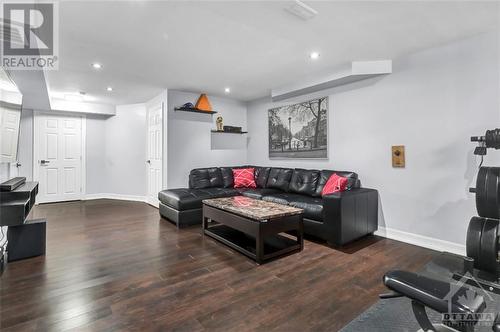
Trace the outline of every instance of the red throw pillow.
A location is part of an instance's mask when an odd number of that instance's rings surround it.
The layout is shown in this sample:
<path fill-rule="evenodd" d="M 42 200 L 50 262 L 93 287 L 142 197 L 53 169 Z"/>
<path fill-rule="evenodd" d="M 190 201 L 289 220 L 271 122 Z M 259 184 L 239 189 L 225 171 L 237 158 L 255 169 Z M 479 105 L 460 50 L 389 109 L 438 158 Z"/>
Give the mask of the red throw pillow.
<path fill-rule="evenodd" d="M 233 169 L 234 184 L 234 188 L 256 188 L 255 175 L 254 177 L 255 172 L 255 168 L 244 168 L 242 169 Z"/>
<path fill-rule="evenodd" d="M 338 192 L 342 192 L 346 190 L 347 188 L 348 183 L 348 179 L 344 177 L 340 176 L 335 173 L 330 176 L 330 177 L 326 183 L 322 191 L 322 196 L 333 193 Z"/>

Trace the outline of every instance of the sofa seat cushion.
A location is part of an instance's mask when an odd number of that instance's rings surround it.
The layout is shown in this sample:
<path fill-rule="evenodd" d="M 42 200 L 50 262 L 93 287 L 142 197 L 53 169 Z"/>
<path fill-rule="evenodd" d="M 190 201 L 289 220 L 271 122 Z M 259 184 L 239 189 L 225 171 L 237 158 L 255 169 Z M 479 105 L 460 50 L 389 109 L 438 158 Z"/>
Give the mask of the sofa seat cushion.
<path fill-rule="evenodd" d="M 288 193 L 282 193 L 278 194 L 275 194 L 264 196 L 262 200 L 276 203 L 281 204 L 288 205 L 303 209 L 304 213 L 303 217 L 307 219 L 322 221 L 323 219 L 322 215 L 323 213 L 323 199 L 321 198 L 307 196 L 298 194 Z"/>
<path fill-rule="evenodd" d="M 262 200 L 275 203 L 281 204 L 288 205 L 290 197 L 293 196 L 300 196 L 297 194 L 292 194 L 280 192 L 280 193 L 265 195 L 262 198 Z"/>
<path fill-rule="evenodd" d="M 276 189 L 266 188 L 258 188 L 254 189 L 248 188 L 237 188 L 238 192 L 242 195 L 251 198 L 258 199 L 262 199 L 263 196 L 281 193 L 282 192 Z"/>
<path fill-rule="evenodd" d="M 294 207 L 303 209 L 304 213 L 303 217 L 306 219 L 309 219 L 317 221 L 323 221 L 323 199 L 321 198 L 306 196 L 302 196 L 294 198 L 289 201 L 289 205 Z"/>
<path fill-rule="evenodd" d="M 158 195 L 159 200 L 164 204 L 180 211 L 192 209 L 197 209 L 202 207 L 202 200 L 211 198 L 228 197 L 239 195 L 239 193 L 236 189 L 230 188 L 216 188 L 194 189 L 179 188 L 179 189 L 162 190 Z"/>

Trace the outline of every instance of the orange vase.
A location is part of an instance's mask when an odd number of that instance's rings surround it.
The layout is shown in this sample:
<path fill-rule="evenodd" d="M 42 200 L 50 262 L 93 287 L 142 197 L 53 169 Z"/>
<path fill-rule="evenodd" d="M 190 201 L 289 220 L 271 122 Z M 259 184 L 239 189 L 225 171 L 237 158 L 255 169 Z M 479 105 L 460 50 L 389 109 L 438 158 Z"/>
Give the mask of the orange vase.
<path fill-rule="evenodd" d="M 212 108 L 210 103 L 206 94 L 201 94 L 197 102 L 196 103 L 195 108 L 196 108 L 203 111 L 212 111 Z"/>

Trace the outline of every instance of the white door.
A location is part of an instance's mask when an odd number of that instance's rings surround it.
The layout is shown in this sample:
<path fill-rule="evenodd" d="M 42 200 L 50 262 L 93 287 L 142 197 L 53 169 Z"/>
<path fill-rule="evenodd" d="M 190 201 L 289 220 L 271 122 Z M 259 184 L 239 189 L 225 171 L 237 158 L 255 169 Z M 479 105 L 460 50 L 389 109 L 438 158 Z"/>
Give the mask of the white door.
<path fill-rule="evenodd" d="M 154 206 L 158 207 L 158 192 L 162 190 L 162 161 L 163 139 L 162 135 L 163 103 L 162 103 L 154 107 L 149 108 L 147 113 L 148 121 L 148 127 L 147 131 L 148 137 L 147 142 L 148 160 L 146 161 L 147 165 L 148 179 L 148 203 Z"/>
<path fill-rule="evenodd" d="M 35 133 L 34 137 L 35 143 L 34 174 L 35 180 L 39 181 L 39 193 L 37 197 L 37 202 L 41 203 L 76 200 L 82 199 L 82 167 L 83 163 L 82 132 L 82 117 L 74 116 L 58 115 L 36 114 L 35 119 Z"/>
<path fill-rule="evenodd" d="M 12 163 L 17 161 L 17 151 L 19 135 L 19 130 L 21 110 L 17 109 L 13 109 L 4 107 L 0 105 L 0 162 Z"/>

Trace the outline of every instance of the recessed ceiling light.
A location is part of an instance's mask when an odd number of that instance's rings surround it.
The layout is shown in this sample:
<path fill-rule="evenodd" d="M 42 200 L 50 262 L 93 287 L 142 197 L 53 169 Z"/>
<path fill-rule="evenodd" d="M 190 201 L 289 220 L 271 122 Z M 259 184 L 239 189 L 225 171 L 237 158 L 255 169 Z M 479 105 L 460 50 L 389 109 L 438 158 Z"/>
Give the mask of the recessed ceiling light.
<path fill-rule="evenodd" d="M 231 91 L 229 87 L 226 87 L 224 90 L 225 93 L 230 93 Z"/>
<path fill-rule="evenodd" d="M 95 69 L 100 69 L 102 68 L 102 64 L 98 63 L 92 63 L 92 67 Z"/>
<path fill-rule="evenodd" d="M 113 91 L 113 88 L 110 86 L 109 86 L 105 89 L 109 92 Z"/>
<path fill-rule="evenodd" d="M 315 60 L 319 58 L 320 54 L 317 52 L 311 52 L 310 54 L 310 58 L 313 60 Z"/>

